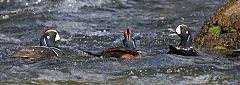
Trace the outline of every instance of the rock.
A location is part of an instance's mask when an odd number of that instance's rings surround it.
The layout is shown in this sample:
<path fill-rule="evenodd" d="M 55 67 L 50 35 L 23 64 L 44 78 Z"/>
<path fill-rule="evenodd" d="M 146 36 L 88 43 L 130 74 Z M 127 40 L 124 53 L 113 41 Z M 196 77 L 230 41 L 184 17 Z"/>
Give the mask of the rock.
<path fill-rule="evenodd" d="M 216 48 L 214 47 L 220 46 L 229 49 L 240 49 L 240 0 L 230 0 L 225 4 L 223 5 L 215 12 L 211 16 L 207 18 L 202 27 L 200 31 L 196 36 L 194 40 L 194 45 L 198 48 Z M 221 27 L 221 32 L 219 33 L 209 32 L 210 28 L 215 27 L 217 26 Z"/>

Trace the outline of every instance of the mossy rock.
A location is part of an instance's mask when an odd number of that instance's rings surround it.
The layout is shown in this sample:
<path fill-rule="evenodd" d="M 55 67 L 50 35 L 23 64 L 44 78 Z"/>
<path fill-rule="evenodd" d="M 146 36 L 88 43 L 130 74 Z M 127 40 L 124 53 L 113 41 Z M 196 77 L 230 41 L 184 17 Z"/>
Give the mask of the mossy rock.
<path fill-rule="evenodd" d="M 210 33 L 215 33 L 220 34 L 222 29 L 221 28 L 220 26 L 211 26 L 209 30 Z"/>
<path fill-rule="evenodd" d="M 214 49 L 219 50 L 226 50 L 228 49 L 222 46 L 215 46 Z"/>
<path fill-rule="evenodd" d="M 196 36 L 194 40 L 194 43 L 195 47 L 200 48 L 207 48 L 212 49 L 216 47 L 217 46 L 221 46 L 227 49 L 240 49 L 240 0 L 230 0 L 225 4 L 223 5 L 215 12 L 211 16 L 207 18 L 202 27 L 200 31 Z M 219 29 L 220 27 L 221 31 Z"/>

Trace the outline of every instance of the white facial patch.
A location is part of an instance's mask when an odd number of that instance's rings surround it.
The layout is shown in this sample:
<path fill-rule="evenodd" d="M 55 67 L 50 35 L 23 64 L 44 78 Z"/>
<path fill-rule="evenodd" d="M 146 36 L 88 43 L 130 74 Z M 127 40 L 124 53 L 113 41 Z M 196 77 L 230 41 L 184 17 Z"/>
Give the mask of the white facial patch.
<path fill-rule="evenodd" d="M 186 31 L 186 35 L 187 34 L 190 32 Z"/>
<path fill-rule="evenodd" d="M 179 25 L 176 29 L 176 33 L 179 34 L 181 34 L 181 25 Z"/>
<path fill-rule="evenodd" d="M 55 42 L 56 41 L 60 40 L 60 37 L 58 33 L 57 33 L 55 38 Z"/>
<path fill-rule="evenodd" d="M 50 39 L 50 36 L 47 36 L 47 39 Z"/>

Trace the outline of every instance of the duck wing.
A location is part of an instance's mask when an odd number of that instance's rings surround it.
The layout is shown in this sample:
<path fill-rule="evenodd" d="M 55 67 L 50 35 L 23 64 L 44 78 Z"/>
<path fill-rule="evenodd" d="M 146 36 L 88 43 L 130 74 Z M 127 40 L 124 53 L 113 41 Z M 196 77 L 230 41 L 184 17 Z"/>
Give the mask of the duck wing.
<path fill-rule="evenodd" d="M 58 56 L 58 55 L 57 51 L 51 48 L 39 46 L 40 47 L 32 47 L 24 49 L 21 50 L 16 52 L 14 56 L 15 57 L 25 58 L 29 60 L 34 60 L 46 57 L 54 56 Z"/>
<path fill-rule="evenodd" d="M 107 57 L 113 57 L 122 58 L 123 56 L 123 59 L 125 54 L 125 56 L 136 57 L 140 57 L 140 53 L 137 51 L 132 49 L 121 47 L 118 47 L 114 48 L 109 48 L 104 50 L 101 54 L 102 56 Z"/>

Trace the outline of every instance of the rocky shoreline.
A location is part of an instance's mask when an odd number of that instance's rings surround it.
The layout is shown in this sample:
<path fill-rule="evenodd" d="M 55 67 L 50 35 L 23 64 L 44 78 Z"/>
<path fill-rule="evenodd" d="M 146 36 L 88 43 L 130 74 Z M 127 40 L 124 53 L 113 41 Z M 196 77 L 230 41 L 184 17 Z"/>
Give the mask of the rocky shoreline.
<path fill-rule="evenodd" d="M 196 48 L 218 49 L 225 50 L 231 50 L 240 49 L 240 0 L 229 0 L 217 10 L 209 17 L 206 19 L 200 31 L 196 36 L 194 40 L 194 44 Z"/>

